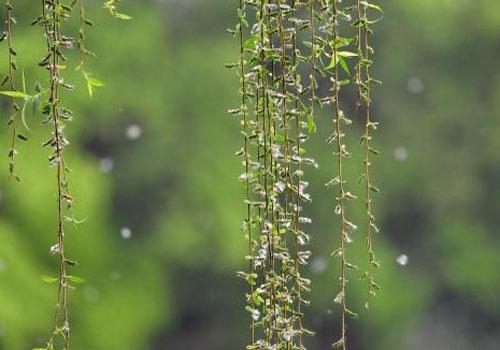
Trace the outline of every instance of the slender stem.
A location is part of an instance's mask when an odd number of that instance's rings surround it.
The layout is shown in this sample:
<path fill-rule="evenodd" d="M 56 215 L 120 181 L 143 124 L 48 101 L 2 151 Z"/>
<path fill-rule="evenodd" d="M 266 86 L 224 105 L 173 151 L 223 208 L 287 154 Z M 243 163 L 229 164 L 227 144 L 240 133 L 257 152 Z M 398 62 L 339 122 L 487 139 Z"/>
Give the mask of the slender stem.
<path fill-rule="evenodd" d="M 280 49 L 280 56 L 279 65 L 281 70 L 279 78 L 281 93 L 281 126 L 284 138 L 283 157 L 285 162 L 284 171 L 284 175 L 280 174 L 276 169 L 276 181 L 280 180 L 283 176 L 285 181 L 284 204 L 284 221 L 286 222 L 288 218 L 289 195 L 291 182 L 290 179 L 289 154 L 288 110 L 287 101 L 288 94 L 286 82 L 286 77 L 288 70 L 286 62 L 286 47 L 287 43 L 285 39 L 284 18 L 282 7 L 282 1 L 280 0 L 277 4 L 278 11 L 277 15 L 278 25 L 278 38 Z M 281 267 L 282 282 L 281 289 L 284 294 L 286 291 L 286 277 L 288 273 L 286 263 L 282 257 L 281 262 L 282 266 Z M 283 317 L 286 321 L 288 312 L 288 304 L 285 297 L 282 303 Z M 286 233 L 283 239 L 283 246 L 280 248 L 284 251 L 286 250 L 287 236 Z M 291 341 L 288 337 L 284 337 L 286 340 L 286 349 L 290 349 Z M 278 233 L 279 231 L 279 227 L 277 227 Z M 287 331 L 282 329 L 282 332 Z M 277 224 L 278 226 L 278 220 L 276 220 Z M 279 345 L 280 341 L 277 342 Z"/>
<path fill-rule="evenodd" d="M 246 222 L 248 238 L 248 252 L 249 256 L 253 257 L 253 249 L 252 224 L 250 197 L 249 158 L 248 122 L 247 105 L 247 89 L 245 75 L 244 37 L 243 27 L 244 27 L 243 19 L 244 7 L 243 0 L 239 0 L 239 21 L 238 25 L 239 29 L 240 49 L 240 69 L 241 89 L 243 114 L 244 148 L 245 176 L 245 182 L 246 198 L 248 202 L 247 207 L 247 215 Z M 255 321 L 253 316 L 251 314 L 250 321 L 250 338 L 252 346 L 255 342 Z M 253 311 L 255 309 L 254 294 L 254 283 L 250 283 L 250 302 Z M 254 263 L 253 259 L 250 259 L 250 271 L 253 280 L 254 270 Z"/>
<path fill-rule="evenodd" d="M 86 52 L 84 41 L 85 41 L 85 5 L 84 0 L 80 0 L 78 1 L 79 7 L 79 37 L 78 44 L 79 52 L 80 64 L 80 68 L 83 69 L 85 56 Z"/>
<path fill-rule="evenodd" d="M 355 83 L 357 87 L 357 96 L 355 106 L 355 116 L 359 115 L 361 105 L 361 101 L 363 97 L 363 81 L 362 72 L 363 58 L 364 56 L 362 48 L 363 39 L 362 32 L 362 26 L 361 22 L 362 18 L 362 7 L 361 0 L 356 0 L 356 8 L 358 20 L 356 41 L 357 45 L 357 59 L 355 77 Z"/>
<path fill-rule="evenodd" d="M 42 0 L 42 6 L 43 22 L 50 58 L 48 65 L 50 76 L 50 89 L 49 104 L 51 108 L 51 119 L 53 124 L 54 146 L 54 151 L 53 160 L 56 166 L 57 208 L 57 235 L 59 259 L 58 301 L 54 317 L 54 321 L 52 333 L 48 343 L 49 346 L 54 346 L 55 337 L 59 332 L 59 320 L 62 316 L 62 326 L 60 329 L 64 342 L 66 350 L 70 350 L 70 336 L 69 313 L 67 302 L 67 294 L 68 286 L 66 266 L 64 220 L 63 207 L 64 199 L 70 195 L 64 192 L 66 172 L 63 149 L 64 145 L 63 127 L 60 120 L 59 109 L 59 86 L 60 82 L 59 61 L 59 44 L 61 40 L 60 26 L 61 20 L 59 12 L 59 0 Z M 49 12 L 46 11 L 46 4 Z"/>
<path fill-rule="evenodd" d="M 311 30 L 311 37 L 310 35 L 312 51 L 311 52 L 311 60 L 310 67 L 311 65 L 310 80 L 310 117 L 314 118 L 316 95 L 315 73 L 316 71 L 316 31 L 314 18 L 315 12 L 315 8 L 314 6 L 315 0 L 309 0 L 309 18 Z"/>
<path fill-rule="evenodd" d="M 335 128 L 337 144 L 337 171 L 339 182 L 338 204 L 340 207 L 340 241 L 341 261 L 340 284 L 341 291 L 342 296 L 341 301 L 342 306 L 341 315 L 341 339 L 342 349 L 346 350 L 346 313 L 347 309 L 346 302 L 347 298 L 346 291 L 346 267 L 347 263 L 346 256 L 347 251 L 345 241 L 346 232 L 345 203 L 346 194 L 344 189 L 343 170 L 343 149 L 341 129 L 341 114 L 339 96 L 339 72 L 337 63 L 334 66 L 334 81 L 333 85 L 334 97 L 335 119 Z M 338 56 L 337 50 L 338 34 L 337 0 L 333 0 L 333 9 L 332 25 L 333 41 L 332 45 L 333 55 L 333 59 L 335 63 L 337 62 Z"/>
<path fill-rule="evenodd" d="M 263 150 L 264 164 L 263 176 L 265 197 L 265 217 L 268 224 L 273 214 L 271 211 L 269 191 L 269 176 L 271 172 L 272 162 L 271 156 L 271 164 L 268 166 L 269 155 L 272 142 L 271 137 L 271 119 L 269 109 L 269 96 L 267 91 L 268 85 L 268 75 L 266 65 L 266 51 L 265 22 L 268 18 L 268 14 L 266 10 L 266 0 L 261 0 L 260 4 L 259 19 L 260 43 L 259 41 L 260 50 L 259 54 L 261 95 L 262 103 L 262 114 L 263 138 L 264 148 Z M 267 340 L 271 343 L 276 323 L 276 303 L 274 257 L 274 239 L 272 229 L 263 225 L 267 232 L 266 236 L 268 248 L 269 260 L 269 264 L 264 282 L 269 283 L 270 293 L 270 303 L 269 307 L 271 311 L 270 325 L 267 330 L 268 331 Z"/>
<path fill-rule="evenodd" d="M 11 91 L 16 91 L 14 75 L 15 65 L 14 57 L 16 54 L 13 45 L 13 25 L 14 21 L 13 14 L 13 8 L 11 0 L 6 0 L 6 15 L 5 24 L 8 48 L 8 75 L 7 80 Z M 9 124 L 11 125 L 11 137 L 9 155 L 9 169 L 10 177 L 13 178 L 19 179 L 15 173 L 15 159 L 17 151 L 16 149 L 17 129 L 16 113 L 19 113 L 19 108 L 15 102 L 15 98 L 11 98 L 11 109 L 13 114 L 9 120 Z"/>
<path fill-rule="evenodd" d="M 268 173 L 270 177 L 270 182 L 266 188 L 266 193 L 268 193 L 269 202 L 270 206 L 269 211 L 269 219 L 272 226 L 272 231 L 270 234 L 272 241 L 271 249 L 272 253 L 271 261 L 272 271 L 271 285 L 273 303 L 272 303 L 274 330 L 274 336 L 275 342 L 278 347 L 281 342 L 277 321 L 278 315 L 278 310 L 284 307 L 278 298 L 278 294 L 284 286 L 276 280 L 277 272 L 276 252 L 280 249 L 280 239 L 279 234 L 280 230 L 278 209 L 276 204 L 276 196 L 273 190 L 273 185 L 279 178 L 279 171 L 278 160 L 272 155 L 274 146 L 277 138 L 277 126 L 274 114 L 277 105 L 271 95 L 267 92 L 266 98 L 268 129 L 267 137 L 268 141 L 268 149 L 271 154 L 269 160 L 270 160 Z M 269 52 L 274 53 L 273 34 L 274 33 L 271 10 L 273 4 L 273 0 L 268 0 L 267 4 L 269 9 L 267 13 L 266 19 L 269 48 Z M 270 82 L 267 87 L 273 90 L 276 80 L 276 72 L 274 58 L 272 54 L 270 61 Z M 281 264 L 281 271 L 283 267 Z"/>
<path fill-rule="evenodd" d="M 370 155 L 372 151 L 370 142 L 372 138 L 370 131 L 374 124 L 371 120 L 371 92 L 370 85 L 371 83 L 370 62 L 369 31 L 367 17 L 367 12 L 366 8 L 359 6 L 364 9 L 358 13 L 364 22 L 363 28 L 364 44 L 362 52 L 365 62 L 365 90 L 364 94 L 365 106 L 365 131 L 364 135 L 365 155 L 364 163 L 365 171 L 365 184 L 367 221 L 366 236 L 366 242 L 368 253 L 367 270 L 367 274 L 366 278 L 368 287 L 367 292 L 367 307 L 371 296 L 375 294 L 374 286 L 376 285 L 373 278 L 373 268 L 377 265 L 373 249 L 373 229 L 375 226 L 375 218 L 372 212 L 372 198 L 371 196 L 373 188 L 371 174 L 371 159 Z"/>
<path fill-rule="evenodd" d="M 293 216 L 293 221 L 295 236 L 295 254 L 294 258 L 295 278 L 295 286 L 297 295 L 296 305 L 297 321 L 299 330 L 298 337 L 298 345 L 299 349 L 303 349 L 303 334 L 302 297 L 300 281 L 301 276 L 300 271 L 300 261 L 299 256 L 300 246 L 299 242 L 300 228 L 300 205 L 301 203 L 300 196 L 302 177 L 301 173 L 302 171 L 302 162 L 300 150 L 301 146 L 300 135 L 301 135 L 299 106 L 299 80 L 300 78 L 297 67 L 297 26 L 295 26 L 292 36 L 292 63 L 294 71 L 294 84 L 296 95 L 294 98 L 294 105 L 296 118 L 295 121 L 295 127 L 296 139 L 295 137 L 297 159 L 296 186 L 296 191 Z M 296 5 L 296 1 L 292 0 L 292 7 L 295 13 L 297 10 Z M 314 32 L 314 25 L 313 21 L 310 21 L 310 25 Z M 313 6 L 312 1 L 314 0 L 310 0 L 310 6 L 309 10 L 311 11 Z"/>

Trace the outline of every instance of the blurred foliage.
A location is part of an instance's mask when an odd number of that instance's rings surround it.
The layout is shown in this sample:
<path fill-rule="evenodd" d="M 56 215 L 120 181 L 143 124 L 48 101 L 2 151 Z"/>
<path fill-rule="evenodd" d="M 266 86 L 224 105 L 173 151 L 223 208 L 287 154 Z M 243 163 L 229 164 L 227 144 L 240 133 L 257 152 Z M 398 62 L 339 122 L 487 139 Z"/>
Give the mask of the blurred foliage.
<path fill-rule="evenodd" d="M 241 348 L 244 341 L 244 285 L 233 274 L 244 262 L 245 240 L 239 228 L 243 212 L 243 188 L 237 179 L 241 167 L 233 153 L 241 145 L 237 122 L 224 113 L 237 100 L 235 77 L 221 67 L 237 55 L 236 43 L 222 33 L 234 21 L 234 7 L 223 0 L 122 1 L 123 11 L 135 18 L 124 23 L 109 17 L 97 2 L 91 2 L 90 16 L 98 25 L 87 34 L 98 59 L 87 62 L 92 72 L 107 84 L 91 99 L 83 93 L 64 96 L 79 114 L 70 127 L 72 180 L 78 215 L 86 218 L 85 223 L 68 233 L 69 252 L 80 263 L 74 270 L 87 281 L 71 296 L 74 324 L 74 349 L 225 349 Z M 494 0 L 458 1 L 384 1 L 385 19 L 375 35 L 377 76 L 384 79 L 384 86 L 376 89 L 376 115 L 383 126 L 375 141 L 384 152 L 375 165 L 377 180 L 383 190 L 375 204 L 382 232 L 375 242 L 383 265 L 378 277 L 383 288 L 369 313 L 362 310 L 363 299 L 356 300 L 361 318 L 351 323 L 352 349 L 494 349 L 500 340 L 499 252 L 500 164 L 500 65 L 500 3 Z M 54 272 L 57 263 L 47 253 L 55 238 L 55 183 L 53 169 L 48 168 L 46 151 L 39 146 L 43 140 L 39 117 L 29 116 L 29 142 L 20 146 L 18 172 L 23 181 L 19 184 L 8 181 L 7 159 L 0 173 L 0 349 L 19 350 L 42 343 L 52 316 L 56 290 L 40 280 L 40 276 Z M 320 163 L 320 170 L 309 170 L 314 200 L 308 214 L 314 221 L 312 277 L 314 286 L 308 324 L 319 334 L 309 342 L 311 350 L 327 348 L 338 325 L 334 297 L 336 267 L 329 255 L 338 234 L 332 213 L 333 193 L 330 198 L 322 185 L 331 177 L 334 156 L 324 152 L 324 140 L 330 130 L 329 110 L 324 113 L 308 150 Z M 25 67 L 30 86 L 43 75 L 34 64 L 44 55 L 40 30 L 28 26 L 36 10 L 29 1 L 15 5 L 19 12 L 16 38 L 19 67 Z M 350 159 L 348 171 L 353 185 L 361 171 L 359 158 Z M 139 125 L 143 133 L 137 141 L 125 137 L 129 125 Z M 84 79 L 69 67 L 67 76 L 84 91 Z M 110 173 L 100 171 L 99 160 L 112 158 L 114 167 Z M 409 255 L 409 265 L 402 267 L 394 262 L 401 253 Z M 120 227 L 130 227 L 133 236 L 127 241 L 120 237 Z M 0 129 L 1 148 L 7 152 L 7 128 Z M 353 278 L 349 286 L 362 295 L 363 285 Z M 0 107 L 6 121 L 7 100 L 0 99 Z M 352 143 L 355 150 L 361 131 L 361 122 Z M 447 331 L 440 331 L 444 318 Z"/>

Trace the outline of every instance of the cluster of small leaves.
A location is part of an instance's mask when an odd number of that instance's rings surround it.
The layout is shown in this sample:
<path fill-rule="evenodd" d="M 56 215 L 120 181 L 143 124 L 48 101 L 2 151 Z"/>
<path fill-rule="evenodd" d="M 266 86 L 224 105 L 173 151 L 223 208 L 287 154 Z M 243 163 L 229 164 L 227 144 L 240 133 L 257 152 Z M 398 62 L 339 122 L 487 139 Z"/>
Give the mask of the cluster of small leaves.
<path fill-rule="evenodd" d="M 312 253 L 304 247 L 310 242 L 310 237 L 302 228 L 310 219 L 302 216 L 302 205 L 312 199 L 307 192 L 308 183 L 303 180 L 304 166 L 316 166 L 315 161 L 306 156 L 304 145 L 314 128 L 308 96 L 311 86 L 302 86 L 301 67 L 310 68 L 313 55 L 305 45 L 299 45 L 298 36 L 313 25 L 307 11 L 311 5 L 310 1 L 296 1 L 241 0 L 238 12 L 238 22 L 236 29 L 228 31 L 240 39 L 240 60 L 227 66 L 238 70 L 241 88 L 242 104 L 237 108 L 229 110 L 230 114 L 241 118 L 244 147 L 236 154 L 242 158 L 245 171 L 240 178 L 245 184 L 246 194 L 247 216 L 243 222 L 243 229 L 249 241 L 249 271 L 238 274 L 250 284 L 247 296 L 251 338 L 247 349 L 305 349 L 302 336 L 313 333 L 304 327 L 302 306 L 309 303 L 303 295 L 310 290 L 310 280 L 303 276 L 302 267 L 307 264 Z"/>
<path fill-rule="evenodd" d="M 367 1 L 355 0 L 348 4 L 339 0 L 239 0 L 238 25 L 231 33 L 240 38 L 240 61 L 227 67 L 238 69 L 241 89 L 242 105 L 228 112 L 241 118 L 244 147 L 236 154 L 242 157 L 245 171 L 241 176 L 246 188 L 247 216 L 242 225 L 249 242 L 250 271 L 239 273 L 250 284 L 247 309 L 251 316 L 251 343 L 246 349 L 304 349 L 301 335 L 311 333 L 302 326 L 303 313 L 300 306 L 309 303 L 301 296 L 310 289 L 310 282 L 301 275 L 300 267 L 306 264 L 311 252 L 302 248 L 311 238 L 300 228 L 311 219 L 301 216 L 302 204 L 311 200 L 306 192 L 307 182 L 303 180 L 303 165 L 316 163 L 305 155 L 304 145 L 309 133 L 315 132 L 315 106 L 333 109 L 333 130 L 326 142 L 334 147 L 336 175 L 325 185 L 335 192 L 334 212 L 339 218 L 339 245 L 331 254 L 340 260 L 339 289 L 334 300 L 341 308 L 341 333 L 333 348 L 346 348 L 347 317 L 358 317 L 347 304 L 348 271 L 359 268 L 348 259 L 348 247 L 358 226 L 347 217 L 348 202 L 358 199 L 356 195 L 348 190 L 345 175 L 345 162 L 351 155 L 347 148 L 345 127 L 352 124 L 343 109 L 340 88 L 356 87 L 358 94 L 356 113 L 363 107 L 365 120 L 362 141 L 365 151 L 363 180 L 366 184 L 368 270 L 362 277 L 367 278 L 369 295 L 374 295 L 378 287 L 373 278 L 372 267 L 378 266 L 372 247 L 372 233 L 377 230 L 373 214 L 371 193 L 379 191 L 372 183 L 370 171 L 370 155 L 378 153 L 371 144 L 371 133 L 378 125 L 370 116 L 370 85 L 377 82 L 370 74 L 372 48 L 369 43 L 370 28 L 377 20 L 368 19 L 369 10 L 381 12 L 380 7 Z M 330 84 L 326 94 L 318 87 L 323 84 Z M 350 67 L 354 65 L 356 70 L 352 79 Z"/>
<path fill-rule="evenodd" d="M 119 5 L 120 0 L 106 0 L 104 4 L 104 8 L 108 10 L 112 16 L 118 19 L 125 20 L 130 20 L 133 18 L 132 17 L 126 14 L 117 11 L 118 3 Z"/>
<path fill-rule="evenodd" d="M 95 53 L 88 49 L 85 44 L 85 27 L 90 26 L 94 26 L 94 22 L 86 16 L 85 7 L 85 0 L 73 0 L 71 7 L 78 5 L 79 19 L 79 27 L 77 43 L 78 48 L 79 52 L 80 61 L 76 68 L 76 70 L 81 72 L 84 79 L 86 83 L 88 93 L 91 98 L 94 93 L 94 89 L 96 88 L 105 86 L 105 84 L 100 80 L 94 77 L 92 73 L 86 71 L 85 66 L 85 57 L 96 57 Z"/>
<path fill-rule="evenodd" d="M 11 99 L 11 113 L 7 123 L 11 128 L 11 140 L 8 152 L 8 162 L 10 177 L 20 182 L 20 178 L 15 169 L 15 159 L 18 152 L 16 148 L 16 140 L 28 141 L 28 137 L 19 131 L 18 123 L 21 122 L 26 130 L 30 132 L 26 119 L 26 115 L 28 106 L 32 105 L 32 112 L 37 113 L 42 96 L 44 92 L 39 82 L 35 83 L 33 88 L 34 92 L 30 94 L 27 91 L 24 69 L 21 74 L 21 82 L 20 86 L 16 86 L 16 71 L 18 71 L 17 58 L 18 54 L 13 42 L 13 26 L 18 23 L 14 16 L 14 8 L 11 0 L 6 0 L 6 8 L 5 29 L 3 33 L 0 37 L 0 42 L 6 42 L 8 47 L 8 52 L 7 59 L 8 63 L 7 74 L 2 80 L 0 85 L 1 89 L 0 94 Z"/>
<path fill-rule="evenodd" d="M 357 21 L 352 25 L 358 29 L 356 40 L 358 49 L 358 58 L 356 66 L 356 75 L 355 82 L 358 88 L 358 95 L 356 107 L 356 111 L 358 112 L 364 109 L 364 118 L 365 124 L 364 133 L 361 139 L 361 143 L 364 148 L 364 160 L 363 158 L 364 172 L 360 179 L 365 185 L 366 227 L 366 243 L 368 255 L 366 271 L 361 277 L 366 280 L 367 286 L 367 298 L 365 304 L 366 309 L 370 307 L 370 301 L 371 297 L 375 296 L 379 287 L 374 278 L 373 268 L 377 268 L 381 265 L 376 259 L 373 247 L 373 233 L 378 233 L 379 230 L 375 222 L 375 217 L 373 211 L 373 204 L 372 193 L 377 193 L 381 190 L 373 184 L 371 173 L 371 155 L 379 155 L 379 151 L 372 146 L 372 131 L 377 130 L 378 126 L 378 122 L 373 121 L 371 115 L 371 86 L 381 82 L 371 77 L 371 70 L 373 63 L 371 57 L 374 51 L 370 43 L 370 37 L 372 33 L 371 26 L 379 21 L 380 17 L 373 19 L 368 17 L 370 12 L 382 13 L 381 7 L 375 4 L 365 1 L 357 0 L 356 7 Z"/>

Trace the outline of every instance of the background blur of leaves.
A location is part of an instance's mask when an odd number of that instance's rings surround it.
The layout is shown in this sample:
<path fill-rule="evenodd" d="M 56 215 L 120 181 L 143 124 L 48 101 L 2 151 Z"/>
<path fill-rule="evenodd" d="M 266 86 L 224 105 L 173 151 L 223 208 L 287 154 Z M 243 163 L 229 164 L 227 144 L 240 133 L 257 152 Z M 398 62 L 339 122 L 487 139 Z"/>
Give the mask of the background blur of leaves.
<path fill-rule="evenodd" d="M 244 207 L 241 203 L 243 188 L 237 180 L 241 166 L 233 154 L 240 145 L 239 123 L 225 114 L 226 109 L 236 103 L 236 77 L 221 67 L 238 54 L 235 44 L 223 31 L 234 22 L 235 4 L 226 0 L 122 1 L 123 11 L 134 16 L 134 21 L 117 21 L 108 17 L 98 1 L 88 1 L 90 16 L 99 25 L 88 32 L 92 50 L 98 53 L 98 60 L 88 61 L 92 72 L 107 84 L 90 99 L 84 95 L 85 81 L 69 67 L 67 73 L 83 92 L 66 95 L 79 116 L 70 127 L 72 179 L 79 214 L 88 220 L 69 232 L 69 250 L 79 263 L 78 272 L 87 282 L 71 295 L 74 324 L 74 349 L 203 349 L 224 350 L 242 349 L 245 339 L 244 285 L 233 273 L 242 266 L 245 243 L 239 228 Z M 399 0 L 382 2 L 386 20 L 376 28 L 376 71 L 385 83 L 376 93 L 376 113 L 383 127 L 375 140 L 384 151 L 375 167 L 382 192 L 375 204 L 382 229 L 376 245 L 383 264 L 379 279 L 383 287 L 370 313 L 362 310 L 363 299 L 356 300 L 362 318 L 351 323 L 352 349 L 496 349 L 500 341 L 500 234 L 500 65 L 500 3 L 495 0 Z M 49 245 L 55 240 L 54 180 L 42 142 L 39 117 L 29 116 L 30 142 L 19 146 L 18 171 L 24 181 L 20 184 L 9 182 L 6 156 L 8 147 L 7 127 L 0 130 L 0 143 L 6 159 L 0 175 L 0 350 L 22 350 L 41 343 L 48 329 L 56 291 L 39 278 L 55 271 L 55 261 L 48 256 Z M 319 334 L 308 342 L 312 350 L 327 349 L 337 330 L 337 318 L 333 298 L 336 272 L 329 255 L 337 233 L 332 221 L 332 200 L 323 189 L 334 163 L 323 142 L 331 128 L 327 113 L 317 119 L 319 128 L 308 151 L 321 163 L 318 171 L 308 170 L 315 202 L 308 209 L 315 222 L 311 275 L 314 285 L 309 323 Z M 25 67 L 29 84 L 45 78 L 35 65 L 43 55 L 40 29 L 28 27 L 38 8 L 32 1 L 15 1 L 18 20 L 15 37 L 19 67 Z M 352 179 L 358 178 L 360 161 L 353 157 L 349 171 Z M 7 122 L 7 99 L 0 99 L 1 120 Z M 409 264 L 401 267 L 394 261 L 401 254 L 409 255 Z M 353 275 L 350 286 L 362 296 L 362 287 Z M 1 72 L 5 72 L 5 47 L 0 48 Z M 133 236 L 124 240 L 119 231 L 129 228 Z"/>

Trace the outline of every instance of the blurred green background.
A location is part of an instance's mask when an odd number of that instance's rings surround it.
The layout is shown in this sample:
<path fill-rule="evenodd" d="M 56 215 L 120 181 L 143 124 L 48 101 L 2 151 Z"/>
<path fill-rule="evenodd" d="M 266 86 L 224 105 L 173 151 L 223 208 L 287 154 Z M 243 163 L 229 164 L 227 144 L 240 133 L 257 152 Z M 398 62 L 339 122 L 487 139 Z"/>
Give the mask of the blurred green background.
<path fill-rule="evenodd" d="M 83 93 L 66 93 L 64 99 L 79 115 L 68 129 L 71 144 L 68 152 L 73 174 L 71 180 L 77 201 L 77 214 L 87 220 L 76 229 L 68 225 L 69 253 L 80 263 L 75 272 L 87 282 L 71 294 L 74 350 L 204 349 L 211 350 L 244 349 L 245 339 L 244 284 L 234 275 L 244 264 L 245 239 L 239 229 L 244 210 L 239 160 L 232 156 L 241 143 L 238 122 L 227 116 L 226 110 L 237 103 L 237 78 L 222 65 L 238 56 L 236 43 L 223 32 L 234 24 L 236 2 L 224 0 L 122 1 L 122 11 L 133 16 L 133 21 L 114 21 L 102 8 L 102 1 L 88 1 L 89 16 L 99 24 L 88 32 L 89 45 L 98 55 L 87 67 L 107 84 L 91 99 Z M 499 349 L 500 339 L 500 91 L 500 3 L 496 0 L 394 0 L 383 2 L 385 20 L 375 28 L 376 72 L 385 84 L 376 91 L 375 113 L 382 126 L 375 139 L 383 153 L 375 162 L 376 181 L 383 190 L 376 200 L 376 212 L 382 231 L 375 242 L 382 265 L 378 279 L 382 288 L 370 312 L 364 311 L 362 297 L 352 299 L 361 319 L 349 322 L 351 349 Z M 40 125 L 39 117 L 29 115 L 30 141 L 19 145 L 18 170 L 23 183 L 9 182 L 6 156 L 0 175 L 0 350 L 25 350 L 43 344 L 49 329 L 56 296 L 56 288 L 41 281 L 39 276 L 55 272 L 57 262 L 47 254 L 55 239 L 55 170 L 47 168 L 47 151 L 39 147 L 50 131 Z M 313 258 L 308 271 L 314 285 L 308 316 L 308 325 L 318 333 L 307 341 L 311 350 L 329 349 L 338 332 L 338 315 L 334 302 L 337 267 L 329 255 L 337 236 L 331 196 L 322 189 L 333 171 L 332 153 L 323 143 L 330 131 L 330 116 L 326 110 L 318 119 L 319 131 L 312 138 L 307 151 L 321 164 L 319 170 L 307 170 L 314 202 L 306 209 L 313 220 Z M 44 55 L 40 28 L 28 26 L 39 9 L 35 1 L 14 1 L 19 24 L 14 28 L 19 67 L 24 67 L 29 85 L 47 78 L 36 64 Z M 68 66 L 66 77 L 84 90 L 84 80 Z M 357 179 L 361 162 L 354 156 L 348 168 L 351 179 Z M 364 295 L 363 286 L 351 275 L 351 295 Z M 8 128 L 0 128 L 0 148 L 7 154 Z M 8 119 L 8 99 L 1 98 L 0 107 L 3 122 Z M 0 46 L 1 72 L 6 72 L 6 49 Z M 354 141 L 361 133 L 359 121 L 351 130 Z M 405 267 L 395 261 L 403 254 L 409 257 Z M 360 209 L 352 207 L 351 211 L 362 223 Z M 361 251 L 361 235 L 351 251 Z M 77 32 L 71 24 L 67 31 Z"/>

